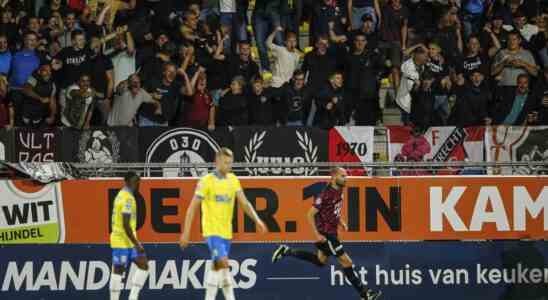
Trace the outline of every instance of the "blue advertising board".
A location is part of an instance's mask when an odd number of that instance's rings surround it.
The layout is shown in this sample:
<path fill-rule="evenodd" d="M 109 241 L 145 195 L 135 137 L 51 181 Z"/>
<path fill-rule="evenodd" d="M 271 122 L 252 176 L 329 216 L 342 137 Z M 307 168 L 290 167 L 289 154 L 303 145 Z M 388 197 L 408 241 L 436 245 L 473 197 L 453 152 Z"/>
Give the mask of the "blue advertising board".
<path fill-rule="evenodd" d="M 406 299 L 443 300 L 535 300 L 548 299 L 548 266 L 545 259 L 548 254 L 548 243 L 543 241 L 433 242 L 389 243 L 348 243 L 344 247 L 353 259 L 358 275 L 367 286 L 384 291 L 382 299 L 401 300 Z M 111 251 L 107 245 L 17 245 L 0 247 L 0 299 L 19 300 L 108 299 Z M 260 299 L 268 300 L 359 299 L 337 266 L 316 267 L 289 257 L 275 264 L 271 264 L 271 253 L 276 248 L 275 244 L 250 244 L 238 243 L 233 245 L 230 266 L 235 278 L 237 299 L 243 300 Z M 211 266 L 205 245 L 194 245 L 182 252 L 173 244 L 149 244 L 145 246 L 150 262 L 149 277 L 141 294 L 141 299 L 204 299 L 203 281 L 204 270 Z M 291 244 L 290 246 L 315 251 L 312 244 Z M 127 299 L 127 290 L 120 299 Z M 336 260 L 329 261 L 336 265 Z"/>

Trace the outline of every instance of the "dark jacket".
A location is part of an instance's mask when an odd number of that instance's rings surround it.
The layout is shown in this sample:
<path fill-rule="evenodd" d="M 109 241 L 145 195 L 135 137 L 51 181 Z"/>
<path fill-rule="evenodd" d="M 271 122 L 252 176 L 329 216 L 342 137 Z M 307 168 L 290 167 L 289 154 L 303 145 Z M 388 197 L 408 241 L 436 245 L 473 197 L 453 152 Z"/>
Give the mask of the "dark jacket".
<path fill-rule="evenodd" d="M 252 90 L 248 95 L 247 100 L 249 111 L 249 125 L 260 125 L 267 126 L 275 124 L 275 107 L 277 103 L 273 89 L 267 88 L 259 95 L 255 94 Z"/>
<path fill-rule="evenodd" d="M 489 117 L 489 104 L 491 103 L 492 95 L 485 83 L 476 88 L 472 83 L 467 83 L 464 85 L 456 88 L 456 93 L 457 97 L 456 102 L 449 120 L 449 124 L 460 127 L 481 126 L 485 124 L 484 119 Z"/>
<path fill-rule="evenodd" d="M 314 123 L 322 128 L 326 129 L 334 127 L 334 126 L 343 125 L 344 121 L 344 92 L 342 88 L 334 89 L 332 85 L 330 83 L 321 90 L 316 99 L 317 111 Z M 333 107 L 331 109 L 327 109 L 328 103 L 333 103 Z M 333 100 L 335 98 L 338 100 L 335 104 Z"/>
<path fill-rule="evenodd" d="M 244 94 L 235 95 L 230 92 L 228 92 L 225 96 L 220 99 L 217 111 L 216 117 L 218 126 L 233 126 L 248 125 L 248 113 L 247 100 Z"/>
<path fill-rule="evenodd" d="M 492 113 L 494 124 L 502 124 L 507 116 L 510 114 L 516 95 L 516 87 L 499 87 L 494 105 L 492 107 L 494 108 Z M 536 106 L 535 100 L 531 92 L 528 95 L 520 114 L 516 120 L 513 125 L 522 125 L 525 123 L 528 113 L 529 113 L 535 110 Z"/>

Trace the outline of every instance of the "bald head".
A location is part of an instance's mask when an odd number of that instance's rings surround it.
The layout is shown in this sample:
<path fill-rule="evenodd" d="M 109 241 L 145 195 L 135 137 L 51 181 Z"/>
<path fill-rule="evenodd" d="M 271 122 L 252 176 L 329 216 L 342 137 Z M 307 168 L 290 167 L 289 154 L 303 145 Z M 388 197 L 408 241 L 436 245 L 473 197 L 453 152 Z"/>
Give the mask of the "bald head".
<path fill-rule="evenodd" d="M 340 167 L 333 167 L 331 171 L 331 185 L 336 188 L 340 189 L 344 187 L 346 184 L 347 171 L 344 168 Z"/>

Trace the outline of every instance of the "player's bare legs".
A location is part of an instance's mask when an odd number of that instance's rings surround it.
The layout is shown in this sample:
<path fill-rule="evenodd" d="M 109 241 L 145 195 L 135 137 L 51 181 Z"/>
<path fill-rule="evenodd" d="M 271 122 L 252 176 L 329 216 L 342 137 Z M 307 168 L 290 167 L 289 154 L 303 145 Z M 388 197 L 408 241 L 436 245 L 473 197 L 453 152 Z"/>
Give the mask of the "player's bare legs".
<path fill-rule="evenodd" d="M 218 261 L 214 262 L 213 269 L 209 271 L 206 277 L 206 293 L 205 300 L 215 300 L 219 288 L 221 288 L 224 296 L 226 300 L 235 300 L 233 288 L 233 282 L 229 267 L 228 258 L 222 256 Z"/>
<path fill-rule="evenodd" d="M 137 300 L 140 292 L 143 287 L 147 277 L 148 269 L 148 261 L 146 256 L 138 256 L 134 262 L 138 267 L 131 280 L 131 288 L 130 293 L 129 300 Z M 113 266 L 112 271 L 110 283 L 110 300 L 119 300 L 121 292 L 124 286 L 122 282 L 124 274 L 128 270 L 123 266 Z"/>
<path fill-rule="evenodd" d="M 138 267 L 134 275 L 131 280 L 131 287 L 130 294 L 128 300 L 137 300 L 146 280 L 148 272 L 148 261 L 146 256 L 138 256 L 134 262 Z"/>

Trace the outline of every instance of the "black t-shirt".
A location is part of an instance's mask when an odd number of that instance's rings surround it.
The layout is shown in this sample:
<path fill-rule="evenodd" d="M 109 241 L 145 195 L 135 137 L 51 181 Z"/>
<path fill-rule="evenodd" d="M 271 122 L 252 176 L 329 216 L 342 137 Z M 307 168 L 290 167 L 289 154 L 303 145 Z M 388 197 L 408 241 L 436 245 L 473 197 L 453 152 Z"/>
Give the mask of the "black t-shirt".
<path fill-rule="evenodd" d="M 113 71 L 113 67 L 112 60 L 108 57 L 100 54 L 90 60 L 93 67 L 91 70 L 91 86 L 96 90 L 98 94 L 102 94 L 102 97 L 106 97 L 107 87 L 108 89 L 108 84 L 106 76 L 106 71 Z"/>
<path fill-rule="evenodd" d="M 286 103 L 286 114 L 285 118 L 287 122 L 304 121 L 305 117 L 304 111 L 309 101 L 310 88 L 304 87 L 298 91 L 293 87 L 293 83 L 290 82 L 285 84 L 281 87 L 282 91 L 280 92 L 281 96 L 281 100 Z"/>
<path fill-rule="evenodd" d="M 152 121 L 159 123 L 171 122 L 176 115 L 177 111 L 181 86 L 178 82 L 173 82 L 170 86 L 166 86 L 161 78 L 145 84 L 145 90 L 151 94 L 157 93 L 163 96 L 160 101 L 162 110 L 162 114 L 155 114 L 156 107 L 153 104 L 145 103 L 141 106 L 140 115 Z"/>
<path fill-rule="evenodd" d="M 448 75 L 449 75 L 449 70 L 448 65 L 445 61 L 439 60 L 430 59 L 430 61 L 426 63 L 426 67 L 429 72 L 433 75 L 434 79 L 439 80 Z"/>
<path fill-rule="evenodd" d="M 270 125 L 274 124 L 274 111 L 275 99 L 273 91 L 274 90 L 266 88 L 259 96 L 253 92 L 249 94 L 247 98 L 248 102 L 249 112 L 249 125 Z"/>
<path fill-rule="evenodd" d="M 478 70 L 485 75 L 489 75 L 489 66 L 490 62 L 487 56 L 479 54 L 471 57 L 463 57 L 460 66 L 462 69 L 457 71 L 464 73 L 463 74 L 467 77 L 471 75 L 473 71 Z"/>
<path fill-rule="evenodd" d="M 91 67 L 89 63 L 93 55 L 93 51 L 88 48 L 77 50 L 72 47 L 66 47 L 57 55 L 56 59 L 60 60 L 64 64 L 60 72 L 60 87 L 65 88 L 78 81 L 81 75 L 89 72 Z"/>
<path fill-rule="evenodd" d="M 49 113 L 49 104 L 41 102 L 35 99 L 28 97 L 23 97 L 23 101 L 20 112 L 22 118 L 27 118 L 31 120 L 35 120 L 42 119 L 47 117 Z M 51 97 L 56 93 L 56 89 L 55 85 L 52 81 L 46 82 L 37 76 L 30 76 L 26 83 L 33 87 L 33 91 L 40 97 Z"/>
<path fill-rule="evenodd" d="M 385 41 L 397 42 L 401 42 L 402 37 L 401 34 L 401 29 L 404 24 L 407 20 L 409 16 L 409 11 L 403 4 L 399 10 L 395 10 L 391 5 L 385 5 L 382 12 L 383 20 L 381 29 L 382 39 Z"/>
<path fill-rule="evenodd" d="M 248 125 L 248 114 L 247 99 L 244 94 L 239 94 L 235 95 L 230 92 L 220 99 L 218 108 L 217 121 L 218 126 Z"/>

